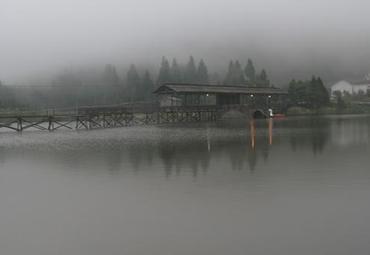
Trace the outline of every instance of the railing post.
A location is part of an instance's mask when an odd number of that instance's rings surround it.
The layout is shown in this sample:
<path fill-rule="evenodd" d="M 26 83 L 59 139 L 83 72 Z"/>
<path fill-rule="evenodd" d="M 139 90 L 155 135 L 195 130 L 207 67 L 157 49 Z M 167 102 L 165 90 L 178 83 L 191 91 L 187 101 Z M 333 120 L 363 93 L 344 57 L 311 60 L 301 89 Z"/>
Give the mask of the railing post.
<path fill-rule="evenodd" d="M 19 116 L 17 118 L 17 130 L 18 132 L 22 132 L 23 130 L 22 118 L 23 117 Z"/>

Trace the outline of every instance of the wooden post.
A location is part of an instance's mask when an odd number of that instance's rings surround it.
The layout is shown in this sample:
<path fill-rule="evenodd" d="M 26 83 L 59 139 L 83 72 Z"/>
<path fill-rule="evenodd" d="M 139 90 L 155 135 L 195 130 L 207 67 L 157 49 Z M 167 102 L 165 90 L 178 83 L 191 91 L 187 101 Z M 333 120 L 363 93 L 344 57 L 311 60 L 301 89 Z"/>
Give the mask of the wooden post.
<path fill-rule="evenodd" d="M 18 117 L 17 119 L 18 121 L 17 126 L 17 130 L 20 132 L 24 131 L 23 130 L 22 117 Z"/>
<path fill-rule="evenodd" d="M 48 116 L 48 129 L 49 131 L 53 131 L 54 129 L 53 120 L 53 116 Z"/>
<path fill-rule="evenodd" d="M 256 148 L 255 147 L 255 134 L 256 136 L 255 126 L 254 119 L 251 119 L 250 122 L 250 129 L 251 145 L 252 149 Z"/>
<path fill-rule="evenodd" d="M 273 141 L 273 118 L 269 118 L 268 121 L 269 137 L 269 144 L 272 145 Z"/>

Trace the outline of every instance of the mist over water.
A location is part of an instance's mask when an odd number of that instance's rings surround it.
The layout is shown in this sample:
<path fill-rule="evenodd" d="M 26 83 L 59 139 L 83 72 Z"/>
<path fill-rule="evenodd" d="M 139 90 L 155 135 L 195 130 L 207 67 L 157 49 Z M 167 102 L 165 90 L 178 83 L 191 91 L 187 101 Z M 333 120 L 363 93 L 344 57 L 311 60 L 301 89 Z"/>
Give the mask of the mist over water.
<path fill-rule="evenodd" d="M 278 254 L 327 255 L 369 254 L 370 246 L 370 184 L 369 159 L 370 115 L 318 116 L 324 113 L 368 113 L 369 90 L 359 90 L 351 96 L 351 90 L 331 96 L 327 90 L 333 82 L 344 79 L 351 81 L 360 80 L 370 72 L 370 2 L 366 0 L 199 0 L 195 1 L 175 0 L 0 0 L 0 144 L 0 255 L 47 255 L 58 254 L 99 255 L 103 254 L 200 255 Z M 157 96 L 152 92 L 165 82 L 244 86 L 237 95 L 233 87 L 217 88 L 213 86 L 182 86 L 184 92 L 164 86 L 156 93 L 167 92 L 167 97 Z M 253 121 L 229 119 L 238 115 L 231 104 L 238 103 L 243 114 L 256 116 L 267 109 L 274 114 L 274 118 Z M 212 123 L 184 123 L 184 113 L 189 121 L 202 120 L 201 109 L 206 109 L 210 103 L 211 115 L 224 117 Z M 151 111 L 159 111 L 178 123 L 154 125 L 156 117 Z M 107 129 L 119 124 L 134 125 L 142 122 L 150 125 Z M 290 117 L 291 114 L 318 114 L 304 117 Z M 283 94 L 292 78 L 286 98 Z M 234 110 L 223 115 L 223 108 Z"/>
<path fill-rule="evenodd" d="M 20 134 L 0 133 L 0 201 L 2 206 L 0 221 L 0 245 L 2 253 L 11 255 L 27 253 L 31 255 L 68 254 L 94 255 L 103 254 L 263 254 L 363 254 L 369 250 L 369 188 L 370 174 L 368 170 L 370 118 L 361 116 L 338 116 L 317 118 L 293 118 L 283 121 L 274 121 L 273 136 L 270 145 L 267 121 L 257 121 L 253 148 L 247 121 L 235 121 L 179 126 L 138 127 L 77 132 L 65 131 L 50 133 L 31 131 Z"/>
<path fill-rule="evenodd" d="M 51 0 L 2 0 L 0 4 L 0 79 L 9 84 L 38 84 L 49 81 L 55 73 L 66 68 L 86 69 L 111 63 L 117 65 L 122 72 L 132 63 L 157 70 L 161 56 L 175 57 L 182 61 L 187 60 L 189 55 L 205 59 L 211 71 L 225 70 L 230 59 L 240 59 L 244 64 L 248 58 L 253 58 L 258 68 L 265 67 L 274 82 L 281 85 L 292 78 L 307 78 L 313 74 L 322 76 L 328 82 L 344 78 L 362 78 L 369 70 L 370 50 L 368 46 L 370 42 L 369 34 L 370 24 L 367 13 L 370 6 L 368 1 L 357 0 L 353 1 L 283 0 L 270 0 L 266 1 L 248 0 L 213 1 L 207 0 L 194 1 L 146 0 L 135 1 L 101 0 L 67 0 L 63 1 Z"/>

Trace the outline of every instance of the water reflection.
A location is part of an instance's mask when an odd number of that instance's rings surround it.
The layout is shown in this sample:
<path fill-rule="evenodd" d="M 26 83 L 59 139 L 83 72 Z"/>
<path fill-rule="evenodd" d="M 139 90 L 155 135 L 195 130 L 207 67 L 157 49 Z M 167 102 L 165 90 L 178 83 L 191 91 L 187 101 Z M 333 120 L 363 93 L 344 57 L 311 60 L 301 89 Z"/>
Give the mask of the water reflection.
<path fill-rule="evenodd" d="M 40 161 L 63 165 L 71 169 L 87 169 L 98 172 L 108 170 L 112 175 L 130 171 L 138 173 L 162 170 L 167 177 L 190 173 L 195 179 L 200 173 L 205 174 L 215 168 L 214 162 L 222 160 L 225 170 L 239 171 L 246 170 L 252 172 L 256 171 L 261 162 L 268 162 L 270 154 L 281 155 L 290 159 L 291 153 L 299 153 L 311 150 L 313 157 L 325 153 L 325 149 L 328 144 L 333 147 L 354 146 L 361 144 L 368 143 L 370 129 L 369 118 L 360 117 L 356 118 L 322 117 L 320 118 L 300 118 L 276 121 L 271 119 L 267 120 L 246 122 L 232 122 L 183 127 L 169 127 L 111 130 L 101 130 L 72 135 L 60 134 L 30 133 L 19 136 L 15 135 L 11 138 L 2 135 L 0 149 L 0 166 L 10 160 L 19 159 L 21 154 L 24 160 Z"/>
<path fill-rule="evenodd" d="M 341 255 L 370 250 L 369 241 L 370 225 L 368 221 L 370 206 L 368 202 L 370 193 L 369 148 L 370 117 L 335 117 L 321 118 L 292 118 L 285 120 L 238 122 L 233 121 L 183 126 L 139 127 L 83 132 L 29 133 L 0 135 L 0 195 L 1 213 L 0 247 L 4 254 L 53 254 L 57 246 L 61 254 L 99 255 L 104 254 L 215 254 L 320 254 Z"/>
<path fill-rule="evenodd" d="M 312 118 L 299 119 L 293 123 L 289 122 L 285 123 L 285 127 L 292 129 L 290 133 L 290 141 L 291 147 L 293 151 L 302 150 L 306 150 L 310 146 L 314 155 L 322 153 L 330 137 L 330 126 L 331 120 L 327 118 L 312 117 Z M 303 129 L 304 131 L 304 135 L 302 135 L 302 132 L 298 132 Z"/>
<path fill-rule="evenodd" d="M 338 146 L 342 147 L 349 146 L 352 144 L 367 144 L 370 138 L 369 134 L 369 130 L 370 126 L 368 124 L 368 119 L 364 118 L 352 117 L 347 116 L 345 117 L 339 117 L 330 122 L 330 137 L 333 142 Z"/>
<path fill-rule="evenodd" d="M 203 139 L 199 140 L 182 141 L 181 143 L 168 141 L 164 136 L 159 142 L 158 151 L 159 157 L 162 161 L 164 166 L 164 170 L 167 176 L 173 175 L 174 170 L 176 174 L 180 174 L 183 168 L 190 169 L 195 178 L 200 170 L 206 173 L 211 157 L 214 152 L 212 149 L 210 141 L 207 137 L 203 137 Z"/>

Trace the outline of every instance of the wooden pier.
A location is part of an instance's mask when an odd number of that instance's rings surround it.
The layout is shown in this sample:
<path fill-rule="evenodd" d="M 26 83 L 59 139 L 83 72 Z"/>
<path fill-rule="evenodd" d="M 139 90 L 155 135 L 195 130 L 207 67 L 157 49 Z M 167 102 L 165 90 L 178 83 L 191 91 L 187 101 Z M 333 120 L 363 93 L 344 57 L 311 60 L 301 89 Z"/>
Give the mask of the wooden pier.
<path fill-rule="evenodd" d="M 210 121 L 218 120 L 220 111 L 215 107 L 206 107 L 202 106 L 192 107 L 159 107 L 156 105 L 146 105 L 146 108 L 141 105 L 131 105 L 129 106 L 115 106 L 83 107 L 79 109 L 74 113 L 65 113 L 56 111 L 52 111 L 52 113 L 36 114 L 25 113 L 0 115 L 0 130 L 5 129 L 21 132 L 27 130 L 55 131 L 59 129 L 86 130 L 104 128 L 112 128 L 133 126 L 142 125 L 149 125 L 171 123 Z"/>
<path fill-rule="evenodd" d="M 250 118 L 265 117 L 269 116 L 269 110 L 279 111 L 284 108 L 284 97 L 288 93 L 280 89 L 271 87 L 267 88 L 261 88 L 241 86 L 230 86 L 195 84 L 164 84 L 154 91 L 158 98 L 157 102 L 146 102 L 126 103 L 117 105 L 91 106 L 79 107 L 76 109 L 56 109 L 42 113 L 34 113 L 0 114 L 0 130 L 7 129 L 19 132 L 27 130 L 31 130 L 54 131 L 60 129 L 64 129 L 87 130 L 91 129 L 124 127 L 138 125 L 147 125 L 171 123 L 199 122 L 204 121 L 215 121 L 221 118 L 226 112 L 233 111 L 237 111 Z"/>

